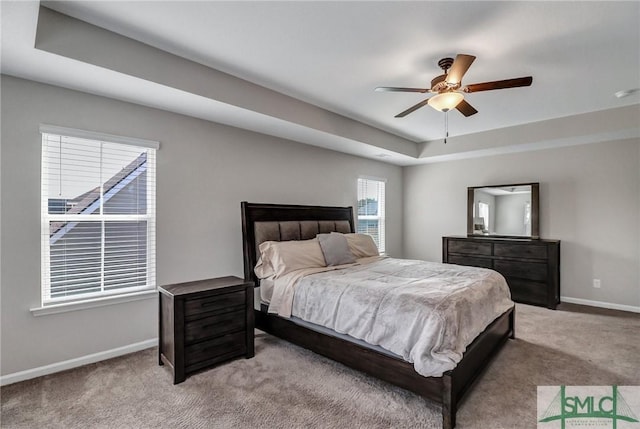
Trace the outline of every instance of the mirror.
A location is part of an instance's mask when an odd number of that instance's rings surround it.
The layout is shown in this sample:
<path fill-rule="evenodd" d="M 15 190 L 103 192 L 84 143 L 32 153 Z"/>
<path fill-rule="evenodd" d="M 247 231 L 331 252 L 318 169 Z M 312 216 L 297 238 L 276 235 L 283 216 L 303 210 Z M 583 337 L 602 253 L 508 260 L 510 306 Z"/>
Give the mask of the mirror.
<path fill-rule="evenodd" d="M 468 187 L 468 207 L 467 236 L 505 237 L 514 238 L 539 238 L 539 183 Z"/>

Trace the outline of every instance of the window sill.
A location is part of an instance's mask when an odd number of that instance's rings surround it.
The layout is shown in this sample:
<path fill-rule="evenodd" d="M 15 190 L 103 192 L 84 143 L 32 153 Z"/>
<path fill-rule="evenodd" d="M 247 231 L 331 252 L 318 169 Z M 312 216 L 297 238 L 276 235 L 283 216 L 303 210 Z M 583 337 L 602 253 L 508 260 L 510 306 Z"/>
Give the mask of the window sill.
<path fill-rule="evenodd" d="M 92 308 L 129 302 L 140 300 L 153 298 L 157 296 L 157 290 L 155 289 L 138 292 L 130 293 L 131 294 L 113 296 L 73 302 L 49 305 L 30 309 L 33 316 L 41 316 L 60 313 L 82 310 Z"/>

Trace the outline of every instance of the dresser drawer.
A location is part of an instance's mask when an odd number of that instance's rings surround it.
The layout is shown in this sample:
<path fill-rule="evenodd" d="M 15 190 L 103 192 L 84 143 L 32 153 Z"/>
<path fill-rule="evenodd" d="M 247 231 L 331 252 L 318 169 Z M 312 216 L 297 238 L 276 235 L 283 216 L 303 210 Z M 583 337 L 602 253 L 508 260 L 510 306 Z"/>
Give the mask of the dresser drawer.
<path fill-rule="evenodd" d="M 519 302 L 534 304 L 546 304 L 548 299 L 548 288 L 546 283 L 542 283 L 512 278 L 507 278 L 507 282 L 510 288 L 513 300 Z"/>
<path fill-rule="evenodd" d="M 214 312 L 222 310 L 227 310 L 232 307 L 241 306 L 245 304 L 246 301 L 245 290 L 235 292 L 198 298 L 192 298 L 185 300 L 185 313 L 188 319 L 193 319 L 203 313 L 210 312 Z"/>
<path fill-rule="evenodd" d="M 185 326 L 185 343 L 188 344 L 204 339 L 217 336 L 236 331 L 244 330 L 246 325 L 246 313 L 244 308 L 238 311 L 216 314 L 189 322 Z"/>
<path fill-rule="evenodd" d="M 221 356 L 230 354 L 235 355 L 244 354 L 246 351 L 246 332 L 240 331 L 197 343 L 186 347 L 185 350 L 185 365 L 189 366 L 196 363 L 212 359 Z"/>
<path fill-rule="evenodd" d="M 451 253 L 467 253 L 477 255 L 485 255 L 489 256 L 492 255 L 492 243 L 482 243 L 469 241 L 455 240 L 450 240 L 448 244 L 448 251 Z"/>
<path fill-rule="evenodd" d="M 474 257 L 468 256 L 453 255 L 449 255 L 448 262 L 452 264 L 456 264 L 461 265 L 478 267 L 487 268 L 493 268 L 493 260 L 489 258 Z"/>
<path fill-rule="evenodd" d="M 523 279 L 543 282 L 547 282 L 548 272 L 548 267 L 546 263 L 524 262 L 518 261 L 496 260 L 494 262 L 494 269 L 502 274 L 506 277 L 513 277 Z"/>
<path fill-rule="evenodd" d="M 518 258 L 541 259 L 547 259 L 547 247 L 543 245 L 520 244 L 510 243 L 494 243 L 494 255 L 497 256 Z"/>

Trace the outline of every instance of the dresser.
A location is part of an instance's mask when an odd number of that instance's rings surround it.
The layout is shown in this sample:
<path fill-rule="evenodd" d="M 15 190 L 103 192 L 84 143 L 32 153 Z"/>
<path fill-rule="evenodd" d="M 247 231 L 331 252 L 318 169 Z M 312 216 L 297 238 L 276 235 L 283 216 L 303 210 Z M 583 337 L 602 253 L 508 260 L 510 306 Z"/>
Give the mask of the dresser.
<path fill-rule="evenodd" d="M 517 302 L 547 307 L 554 310 L 560 302 L 560 240 L 530 239 L 505 239 L 478 237 L 452 237 L 442 237 L 442 258 L 444 263 L 490 268 L 502 274 L 506 279 L 512 294 L 512 299 Z"/>
<path fill-rule="evenodd" d="M 230 276 L 159 287 L 159 364 L 168 366 L 172 372 L 174 385 L 183 381 L 188 374 L 230 359 L 242 356 L 249 358 L 254 357 L 254 332 L 253 283 L 236 277 Z"/>

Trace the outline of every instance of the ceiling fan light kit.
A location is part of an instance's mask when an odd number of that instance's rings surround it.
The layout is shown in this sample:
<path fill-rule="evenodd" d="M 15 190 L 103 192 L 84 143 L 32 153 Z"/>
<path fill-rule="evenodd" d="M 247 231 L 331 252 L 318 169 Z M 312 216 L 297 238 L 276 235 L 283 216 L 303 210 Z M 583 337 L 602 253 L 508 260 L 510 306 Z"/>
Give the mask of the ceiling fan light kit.
<path fill-rule="evenodd" d="M 437 110 L 442 112 L 446 112 L 456 107 L 464 98 L 462 94 L 458 92 L 444 92 L 431 97 L 428 101 L 429 106 Z"/>

